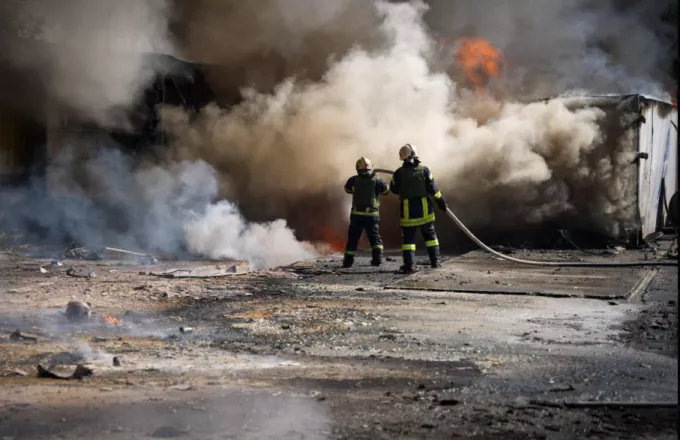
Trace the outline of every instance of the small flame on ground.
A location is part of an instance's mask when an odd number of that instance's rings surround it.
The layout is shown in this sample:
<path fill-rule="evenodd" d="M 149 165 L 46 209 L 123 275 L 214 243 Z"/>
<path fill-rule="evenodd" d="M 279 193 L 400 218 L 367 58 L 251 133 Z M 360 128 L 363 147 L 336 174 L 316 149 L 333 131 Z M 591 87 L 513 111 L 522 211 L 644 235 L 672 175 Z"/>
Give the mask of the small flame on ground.
<path fill-rule="evenodd" d="M 104 321 L 109 324 L 113 325 L 118 324 L 121 322 L 120 319 L 118 319 L 107 314 L 103 314 L 101 317 L 103 321 Z"/>
<path fill-rule="evenodd" d="M 319 241 L 326 245 L 330 248 L 331 253 L 336 252 L 344 251 L 345 247 L 345 242 L 346 238 L 341 231 L 335 228 L 328 226 L 323 226 L 317 230 L 316 237 L 318 237 L 318 241 Z"/>
<path fill-rule="evenodd" d="M 501 71 L 501 64 L 503 57 L 501 51 L 492 45 L 489 41 L 479 38 L 468 37 L 461 40 L 457 53 L 457 60 L 466 76 L 471 83 L 478 91 L 482 88 L 485 87 L 490 79 L 499 75 Z"/>

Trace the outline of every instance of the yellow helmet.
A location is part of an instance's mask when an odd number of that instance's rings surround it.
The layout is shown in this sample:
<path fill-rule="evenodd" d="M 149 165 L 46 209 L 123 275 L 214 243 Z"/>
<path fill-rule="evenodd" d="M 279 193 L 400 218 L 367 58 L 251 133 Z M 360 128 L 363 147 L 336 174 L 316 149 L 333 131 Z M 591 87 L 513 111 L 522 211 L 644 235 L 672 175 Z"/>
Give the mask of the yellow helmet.
<path fill-rule="evenodd" d="M 417 156 L 417 150 L 415 146 L 411 144 L 406 144 L 400 148 L 399 152 L 399 156 L 402 161 L 403 161 L 411 157 Z"/>
<path fill-rule="evenodd" d="M 371 162 L 368 158 L 362 157 L 356 162 L 356 170 L 359 171 L 368 171 L 373 169 L 373 166 Z"/>

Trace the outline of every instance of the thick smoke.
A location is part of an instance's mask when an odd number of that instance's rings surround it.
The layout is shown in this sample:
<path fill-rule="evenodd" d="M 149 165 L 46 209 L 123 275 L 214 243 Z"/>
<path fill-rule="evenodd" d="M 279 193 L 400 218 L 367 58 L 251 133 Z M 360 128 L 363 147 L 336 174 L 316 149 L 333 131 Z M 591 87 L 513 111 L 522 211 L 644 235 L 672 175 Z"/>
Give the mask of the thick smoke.
<path fill-rule="evenodd" d="M 217 167 L 226 186 L 225 196 L 246 206 L 256 204 L 255 211 L 268 217 L 287 216 L 307 199 L 323 196 L 328 200 L 322 212 L 311 212 L 307 224 L 345 215 L 341 184 L 352 172 L 355 159 L 365 154 L 381 167 L 398 167 L 397 150 L 406 141 L 420 146 L 421 158 L 433 171 L 461 216 L 475 226 L 509 227 L 537 223 L 564 214 L 580 214 L 587 225 L 608 232 L 615 232 L 621 222 L 631 220 L 631 198 L 625 189 L 629 184 L 630 145 L 617 146 L 619 139 L 602 132 L 604 112 L 591 108 L 570 111 L 561 100 L 527 104 L 471 100 L 457 97 L 456 86 L 447 74 L 434 72 L 428 63 L 435 54 L 435 45 L 422 20 L 427 8 L 422 3 L 392 4 L 378 2 L 375 11 L 381 23 L 377 33 L 381 49 L 356 47 L 331 65 L 320 81 L 283 80 L 271 94 L 247 89 L 240 104 L 229 109 L 208 106 L 194 120 L 178 109 L 165 109 L 164 118 L 182 159 L 202 158 Z M 303 230 L 304 220 L 295 230 Z"/>
<path fill-rule="evenodd" d="M 379 24 L 372 1 L 358 0 L 252 0 L 247 2 L 236 0 L 175 0 L 176 9 L 174 25 L 182 55 L 192 61 L 201 63 L 213 87 L 223 99 L 238 99 L 238 91 L 243 87 L 251 87 L 260 91 L 270 91 L 283 80 L 291 76 L 317 80 L 327 71 L 329 58 L 344 56 L 355 44 L 377 45 L 377 28 Z"/>
<path fill-rule="evenodd" d="M 157 72 L 166 68 L 155 58 L 147 57 L 152 53 L 172 53 L 172 46 L 168 30 L 169 3 L 165 0 L 25 0 L 4 5 L 2 23 L 14 32 L 4 32 L 0 39 L 2 46 L 2 58 L 14 68 L 24 74 L 22 88 L 26 90 L 43 89 L 42 100 L 33 104 L 33 117 L 43 119 L 47 106 L 58 107 L 61 114 L 69 114 L 83 120 L 95 122 L 105 127 L 126 128 L 128 121 L 126 112 L 134 105 L 145 87 L 150 84 Z"/>
<path fill-rule="evenodd" d="M 298 242 L 282 220 L 270 223 L 248 224 L 234 205 L 226 201 L 213 204 L 217 194 L 217 179 L 213 167 L 202 161 L 180 162 L 163 166 L 138 164 L 110 143 L 89 141 L 86 154 L 75 153 L 83 149 L 68 148 L 61 153 L 55 166 L 59 173 L 51 176 L 50 183 L 55 187 L 45 188 L 45 181 L 38 180 L 29 188 L 22 190 L 7 190 L 0 192 L 3 208 L 10 218 L 0 219 L 6 226 L 19 228 L 29 224 L 36 234 L 65 240 L 74 239 L 87 246 L 121 246 L 131 249 L 150 250 L 174 255 L 190 253 L 211 258 L 245 259 L 257 268 L 274 267 L 314 256 L 316 251 L 311 245 Z M 63 196 L 55 198 L 56 190 L 66 191 Z"/>
<path fill-rule="evenodd" d="M 521 0 L 506 2 L 496 0 L 468 1 L 430 0 L 431 8 L 426 18 L 432 29 L 444 37 L 478 36 L 489 40 L 503 52 L 506 62 L 505 85 L 514 96 L 530 99 L 540 99 L 578 90 L 587 93 L 644 93 L 664 98 L 676 80 L 670 76 L 670 58 L 674 52 L 670 48 L 673 40 L 677 41 L 677 23 L 662 23 L 662 16 L 674 2 L 667 0 L 649 2 L 622 0 L 571 0 L 549 1 Z"/>
<path fill-rule="evenodd" d="M 250 220 L 287 219 L 298 237 L 328 239 L 328 226 L 344 235 L 348 199 L 341 187 L 359 156 L 368 156 L 380 167 L 397 168 L 397 149 L 406 142 L 419 146 L 421 158 L 432 170 L 456 212 L 473 227 L 515 228 L 566 216 L 579 217 L 583 224 L 610 233 L 633 219 L 631 177 L 635 140 L 604 112 L 560 99 L 524 104 L 518 102 L 579 89 L 591 93 L 621 92 L 630 93 L 663 90 L 658 34 L 651 8 L 636 16 L 613 1 L 519 2 L 511 8 L 503 3 L 432 2 L 431 10 L 423 3 L 347 0 L 258 1 L 175 0 L 171 15 L 165 2 L 140 1 L 122 10 L 118 20 L 106 15 L 99 1 L 68 0 L 59 4 L 38 2 L 44 15 L 70 25 L 50 33 L 52 40 L 72 43 L 56 45 L 42 57 L 12 55 L 13 64 L 27 71 L 42 71 L 47 93 L 63 105 L 105 125 L 122 125 L 119 110 L 129 109 L 157 69 L 134 51 L 112 55 L 104 46 L 113 40 L 98 30 L 104 19 L 113 36 L 129 35 L 131 41 L 148 41 L 147 50 L 171 47 L 166 27 L 170 24 L 182 58 L 198 62 L 219 98 L 195 116 L 179 108 L 163 107 L 160 113 L 172 144 L 161 164 L 143 165 L 119 153 L 91 147 L 87 160 L 74 156 L 52 164 L 52 172 L 71 193 L 71 199 L 47 205 L 49 199 L 29 193 L 34 203 L 15 203 L 19 219 L 29 219 L 54 233 L 74 235 L 89 243 L 109 243 L 174 252 L 187 251 L 215 258 L 248 258 L 261 268 L 313 255 L 281 221 L 250 225 L 239 212 Z M 450 51 L 444 51 L 430 30 L 453 40 L 466 36 L 486 37 L 503 50 L 506 63 L 500 82 L 504 100 L 467 93 L 451 79 L 461 72 Z M 627 37 L 637 31 L 644 45 Z M 383 217 L 396 225 L 396 215 Z"/>

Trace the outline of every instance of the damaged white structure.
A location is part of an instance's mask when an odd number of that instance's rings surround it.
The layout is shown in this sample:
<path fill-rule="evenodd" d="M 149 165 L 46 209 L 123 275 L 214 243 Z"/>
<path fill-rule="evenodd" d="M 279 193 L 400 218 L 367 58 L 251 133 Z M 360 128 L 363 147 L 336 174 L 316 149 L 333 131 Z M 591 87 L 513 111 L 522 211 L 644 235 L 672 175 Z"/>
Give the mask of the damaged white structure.
<path fill-rule="evenodd" d="M 604 146 L 604 155 L 629 158 L 633 159 L 620 165 L 618 178 L 625 182 L 617 188 L 629 208 L 626 215 L 604 220 L 611 224 L 616 223 L 615 227 L 608 228 L 616 238 L 623 239 L 639 244 L 642 238 L 667 226 L 669 222 L 667 204 L 678 189 L 677 161 L 678 157 L 677 118 L 677 107 L 671 103 L 638 94 L 627 95 L 584 96 L 564 98 L 565 105 L 571 109 L 594 107 L 603 110 L 605 114 L 601 128 L 608 138 Z M 603 219 L 599 219 L 600 225 Z"/>

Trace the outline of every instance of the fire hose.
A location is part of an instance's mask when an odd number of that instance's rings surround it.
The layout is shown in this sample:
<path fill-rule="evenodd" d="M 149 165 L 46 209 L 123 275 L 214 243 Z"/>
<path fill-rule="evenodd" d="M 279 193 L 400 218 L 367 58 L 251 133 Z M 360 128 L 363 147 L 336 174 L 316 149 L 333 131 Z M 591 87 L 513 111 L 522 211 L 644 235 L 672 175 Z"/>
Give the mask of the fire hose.
<path fill-rule="evenodd" d="M 677 263 L 669 261 L 642 261 L 620 262 L 568 262 L 546 261 L 534 261 L 521 259 L 508 256 L 494 250 L 485 244 L 474 235 L 458 218 L 447 206 L 446 212 L 449 218 L 477 245 L 485 251 L 499 258 L 519 264 L 535 266 L 574 267 L 644 267 L 667 266 L 677 266 Z M 394 172 L 386 169 L 373 169 L 377 173 L 394 174 Z"/>

